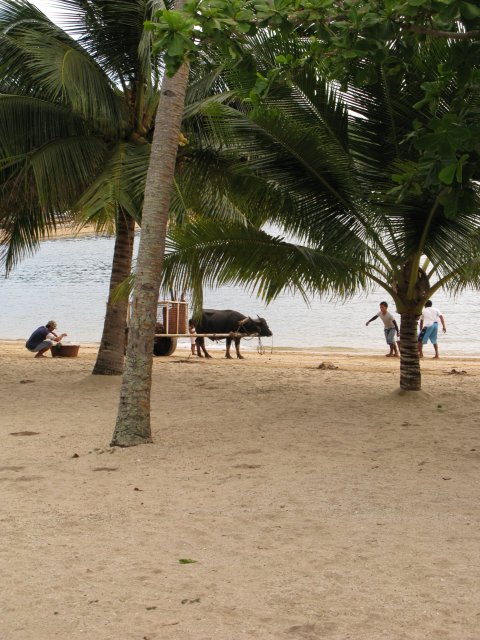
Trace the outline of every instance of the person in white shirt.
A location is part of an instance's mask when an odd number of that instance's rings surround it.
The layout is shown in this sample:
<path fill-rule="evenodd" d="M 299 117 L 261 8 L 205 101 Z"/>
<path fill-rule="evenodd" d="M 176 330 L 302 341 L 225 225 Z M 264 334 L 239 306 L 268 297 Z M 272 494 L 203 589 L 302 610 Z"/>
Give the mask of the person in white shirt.
<path fill-rule="evenodd" d="M 379 318 L 383 321 L 384 327 L 384 333 L 386 341 L 390 349 L 389 353 L 386 354 L 387 357 L 398 357 L 399 353 L 396 343 L 396 339 L 399 335 L 399 328 L 393 315 L 388 310 L 388 304 L 385 300 L 380 303 L 380 311 L 374 316 L 366 322 L 366 327 L 371 322 Z"/>
<path fill-rule="evenodd" d="M 432 301 L 428 300 L 425 304 L 425 307 L 423 313 L 420 318 L 420 333 L 418 339 L 418 345 L 419 357 L 423 358 L 423 346 L 430 340 L 433 345 L 435 353 L 434 359 L 439 359 L 439 353 L 437 341 L 438 329 L 438 322 L 441 322 L 444 334 L 446 331 L 446 326 L 444 318 L 440 311 L 432 305 Z"/>

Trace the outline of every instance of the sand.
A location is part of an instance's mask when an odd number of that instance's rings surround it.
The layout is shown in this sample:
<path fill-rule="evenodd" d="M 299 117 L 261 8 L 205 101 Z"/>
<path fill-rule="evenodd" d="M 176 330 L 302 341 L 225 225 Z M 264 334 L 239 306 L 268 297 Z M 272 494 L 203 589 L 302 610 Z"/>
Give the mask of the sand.
<path fill-rule="evenodd" d="M 154 361 L 152 421 L 154 444 L 126 449 L 109 449 L 118 402 L 119 379 L 90 376 L 97 348 L 82 346 L 77 359 L 34 360 L 18 341 L 1 343 L 0 424 L 2 443 L 0 464 L 2 605 L 0 615 L 1 640 L 202 640 L 379 640 L 478 640 L 480 635 L 479 473 L 480 469 L 479 394 L 480 359 L 424 359 L 422 393 L 398 394 L 398 361 L 379 356 L 299 352 L 249 353 L 244 361 L 227 361 L 218 355 L 211 361 L 189 358 L 186 350 Z M 327 360 L 339 369 L 318 369 Z"/>

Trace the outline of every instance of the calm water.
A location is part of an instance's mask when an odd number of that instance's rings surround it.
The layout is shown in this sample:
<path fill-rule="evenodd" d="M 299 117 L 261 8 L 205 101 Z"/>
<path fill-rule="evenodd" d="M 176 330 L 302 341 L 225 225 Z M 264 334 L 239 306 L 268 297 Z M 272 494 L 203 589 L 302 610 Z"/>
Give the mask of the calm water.
<path fill-rule="evenodd" d="M 67 331 L 72 342 L 98 342 L 101 338 L 113 251 L 113 238 L 84 237 L 77 239 L 59 239 L 44 242 L 36 254 L 22 262 L 9 278 L 0 280 L 0 339 L 26 339 L 33 329 L 51 319 L 56 319 L 60 331 Z M 236 309 L 248 315 L 264 315 L 274 333 L 273 345 L 295 348 L 311 348 L 340 347 L 346 349 L 380 352 L 384 349 L 383 326 L 379 319 L 367 327 L 364 323 L 376 313 L 379 302 L 386 297 L 380 289 L 366 296 L 359 296 L 345 303 L 316 299 L 307 307 L 302 299 L 284 295 L 267 308 L 254 297 L 238 289 L 223 288 L 205 293 L 205 307 Z M 460 353 L 468 355 L 480 355 L 480 341 L 476 330 L 480 309 L 480 293 L 468 292 L 455 299 L 439 293 L 433 303 L 444 313 L 448 334 L 440 336 L 440 353 Z M 256 341 L 245 342 L 244 348 L 256 348 Z M 270 338 L 263 341 L 270 347 Z"/>

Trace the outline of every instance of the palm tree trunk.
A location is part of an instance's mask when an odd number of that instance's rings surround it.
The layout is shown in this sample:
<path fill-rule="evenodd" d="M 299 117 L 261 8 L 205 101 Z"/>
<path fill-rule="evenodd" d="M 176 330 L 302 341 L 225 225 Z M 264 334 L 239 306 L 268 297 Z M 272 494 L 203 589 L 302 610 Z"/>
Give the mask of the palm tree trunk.
<path fill-rule="evenodd" d="M 150 406 L 153 348 L 158 298 L 163 262 L 170 198 L 172 187 L 188 77 L 188 69 L 184 64 L 174 77 L 164 79 L 156 119 L 146 186 L 132 307 L 125 369 L 121 388 L 118 414 L 111 446 L 132 446 L 151 441 Z"/>
<path fill-rule="evenodd" d="M 93 372 L 94 375 L 121 375 L 123 371 L 125 342 L 125 331 L 128 300 L 113 302 L 112 298 L 115 288 L 129 277 L 131 269 L 134 239 L 135 222 L 125 211 L 119 211 L 117 219 L 116 236 L 109 291 L 109 295 L 101 342 Z"/>
<path fill-rule="evenodd" d="M 421 389 L 421 374 L 418 350 L 417 329 L 417 315 L 410 313 L 401 313 L 400 342 L 400 389 L 407 391 L 416 391 Z"/>

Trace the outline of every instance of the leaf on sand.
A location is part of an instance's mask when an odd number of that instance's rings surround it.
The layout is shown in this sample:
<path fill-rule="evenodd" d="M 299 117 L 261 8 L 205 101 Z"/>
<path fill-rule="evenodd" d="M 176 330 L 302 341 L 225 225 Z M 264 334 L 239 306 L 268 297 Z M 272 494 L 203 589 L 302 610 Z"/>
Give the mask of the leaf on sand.
<path fill-rule="evenodd" d="M 188 559 L 182 558 L 183 559 L 179 559 L 179 563 L 182 564 L 188 564 L 197 563 L 198 561 L 192 559 Z"/>
<path fill-rule="evenodd" d="M 10 435 L 15 436 L 28 436 L 39 435 L 39 432 L 29 431 L 21 431 L 17 432 L 11 432 Z"/>

